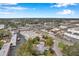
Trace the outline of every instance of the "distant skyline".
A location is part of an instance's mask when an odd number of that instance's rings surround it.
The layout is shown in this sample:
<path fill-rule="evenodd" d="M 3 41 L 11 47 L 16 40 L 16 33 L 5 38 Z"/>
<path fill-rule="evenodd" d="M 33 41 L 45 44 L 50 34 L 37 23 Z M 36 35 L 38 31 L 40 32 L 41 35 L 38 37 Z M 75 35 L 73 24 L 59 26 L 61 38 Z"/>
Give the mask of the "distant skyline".
<path fill-rule="evenodd" d="M 79 18 L 79 3 L 16 3 L 12 4 L 8 3 L 9 4 L 5 3 L 7 4 L 0 4 L 0 18 Z"/>

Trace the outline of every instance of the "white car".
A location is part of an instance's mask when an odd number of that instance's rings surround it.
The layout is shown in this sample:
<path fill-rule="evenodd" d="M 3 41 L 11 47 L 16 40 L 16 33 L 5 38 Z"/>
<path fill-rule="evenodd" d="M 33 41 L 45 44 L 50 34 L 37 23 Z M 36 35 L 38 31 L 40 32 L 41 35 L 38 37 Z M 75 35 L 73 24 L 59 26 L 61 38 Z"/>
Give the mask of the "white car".
<path fill-rule="evenodd" d="M 16 39 L 19 41 L 21 38 Z"/>

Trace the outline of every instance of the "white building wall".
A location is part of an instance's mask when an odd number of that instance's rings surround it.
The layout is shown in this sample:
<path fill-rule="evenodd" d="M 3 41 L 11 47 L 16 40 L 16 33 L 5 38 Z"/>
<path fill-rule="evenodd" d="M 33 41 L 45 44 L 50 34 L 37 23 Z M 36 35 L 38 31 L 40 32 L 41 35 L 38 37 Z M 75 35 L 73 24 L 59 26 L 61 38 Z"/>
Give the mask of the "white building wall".
<path fill-rule="evenodd" d="M 0 29 L 4 29 L 5 25 L 4 24 L 0 24 Z"/>

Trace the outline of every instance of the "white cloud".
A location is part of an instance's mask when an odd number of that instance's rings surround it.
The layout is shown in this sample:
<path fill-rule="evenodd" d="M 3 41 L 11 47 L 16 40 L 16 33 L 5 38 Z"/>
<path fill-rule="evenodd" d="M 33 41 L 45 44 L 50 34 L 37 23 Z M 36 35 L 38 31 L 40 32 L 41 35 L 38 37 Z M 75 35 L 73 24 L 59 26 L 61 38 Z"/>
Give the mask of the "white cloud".
<path fill-rule="evenodd" d="M 11 14 L 15 14 L 12 12 L 0 12 L 0 14 L 8 15 Z"/>
<path fill-rule="evenodd" d="M 17 5 L 17 3 L 0 3 L 0 6 L 5 5 Z"/>
<path fill-rule="evenodd" d="M 71 5 L 76 5 L 76 3 L 56 3 L 58 4 L 54 5 L 54 7 L 65 7 Z M 53 7 L 52 5 L 51 7 Z"/>
<path fill-rule="evenodd" d="M 9 9 L 18 10 L 23 10 L 28 9 L 30 8 L 20 7 L 3 7 L 6 9 L 11 10 Z"/>
<path fill-rule="evenodd" d="M 0 3 L 0 9 L 11 10 L 23 10 L 28 9 L 30 8 L 20 7 L 22 6 L 17 6 L 16 7 L 17 3 Z M 14 6 L 11 6 L 12 5 Z"/>
<path fill-rule="evenodd" d="M 59 14 L 66 15 L 69 14 L 73 14 L 74 12 L 74 11 L 66 9 L 67 10 L 60 11 L 56 13 Z"/>

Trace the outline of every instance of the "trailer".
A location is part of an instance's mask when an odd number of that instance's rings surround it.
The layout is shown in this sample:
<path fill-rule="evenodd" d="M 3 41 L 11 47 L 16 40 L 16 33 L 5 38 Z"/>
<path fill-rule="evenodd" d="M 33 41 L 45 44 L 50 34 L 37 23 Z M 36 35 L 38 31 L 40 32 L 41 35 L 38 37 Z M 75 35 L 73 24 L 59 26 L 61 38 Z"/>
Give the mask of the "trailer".
<path fill-rule="evenodd" d="M 11 40 L 11 46 L 16 46 L 17 36 L 17 34 L 13 34 Z"/>

